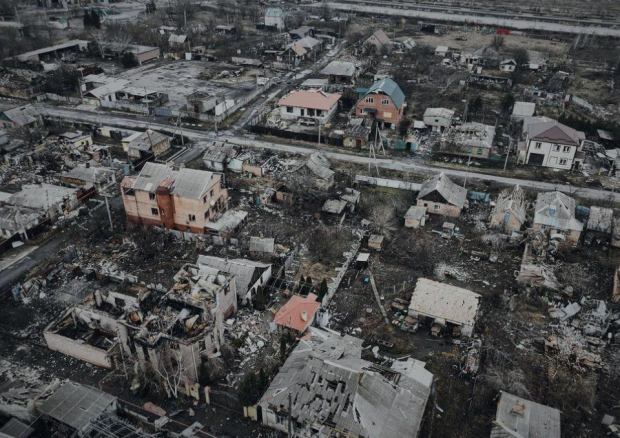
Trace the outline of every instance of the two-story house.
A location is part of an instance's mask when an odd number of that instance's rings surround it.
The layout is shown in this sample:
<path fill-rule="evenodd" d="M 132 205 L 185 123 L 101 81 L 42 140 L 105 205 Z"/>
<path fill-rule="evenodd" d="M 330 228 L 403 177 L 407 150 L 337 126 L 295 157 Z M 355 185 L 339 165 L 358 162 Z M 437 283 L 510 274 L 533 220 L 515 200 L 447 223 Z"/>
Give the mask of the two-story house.
<path fill-rule="evenodd" d="M 365 118 L 373 118 L 384 124 L 395 128 L 400 122 L 404 113 L 405 103 L 405 95 L 398 85 L 391 78 L 384 78 L 373 84 L 363 95 L 356 105 L 355 110 L 356 117 Z"/>
<path fill-rule="evenodd" d="M 152 225 L 176 230 L 202 234 L 206 233 L 205 227 L 210 223 L 216 221 L 228 207 L 228 193 L 223 184 L 223 174 L 183 168 L 177 171 L 168 166 L 149 162 L 145 164 L 140 174 L 136 177 L 125 177 L 121 184 L 123 200 L 128 222 Z"/>
<path fill-rule="evenodd" d="M 538 123 L 532 123 L 527 126 L 525 157 L 524 162 L 527 164 L 566 170 L 578 169 L 583 161 L 584 157 L 580 150 L 583 140 L 585 140 L 585 134 L 560 123 L 554 120 Z"/>

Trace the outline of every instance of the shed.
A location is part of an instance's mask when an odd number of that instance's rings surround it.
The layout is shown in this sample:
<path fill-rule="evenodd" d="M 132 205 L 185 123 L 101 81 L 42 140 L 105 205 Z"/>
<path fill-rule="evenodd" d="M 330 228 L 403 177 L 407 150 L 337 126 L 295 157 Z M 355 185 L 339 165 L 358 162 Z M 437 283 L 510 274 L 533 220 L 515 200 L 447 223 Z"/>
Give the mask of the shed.
<path fill-rule="evenodd" d="M 383 242 L 384 240 L 384 236 L 380 235 L 373 234 L 369 236 L 368 243 L 368 247 L 374 249 L 378 251 L 381 251 Z"/>
<path fill-rule="evenodd" d="M 411 206 L 408 210 L 405 215 L 405 227 L 417 229 L 425 225 L 426 208 L 421 206 Z"/>

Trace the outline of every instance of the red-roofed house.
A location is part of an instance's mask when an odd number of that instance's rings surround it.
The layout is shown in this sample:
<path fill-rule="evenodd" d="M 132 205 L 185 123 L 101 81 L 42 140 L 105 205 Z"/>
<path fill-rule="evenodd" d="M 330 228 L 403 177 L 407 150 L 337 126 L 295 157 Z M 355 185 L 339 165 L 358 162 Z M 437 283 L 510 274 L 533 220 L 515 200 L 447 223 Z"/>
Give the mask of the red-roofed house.
<path fill-rule="evenodd" d="M 316 301 L 317 295 L 310 293 L 306 298 L 298 295 L 293 295 L 287 303 L 282 306 L 274 317 L 274 321 L 277 325 L 295 332 L 296 335 L 302 335 L 313 322 L 317 311 L 320 307 L 320 303 Z"/>
<path fill-rule="evenodd" d="M 329 121 L 338 108 L 338 103 L 342 94 L 332 94 L 321 91 L 309 91 L 303 90 L 290 93 L 278 102 L 282 118 L 290 120 L 302 117 L 314 118 L 324 124 Z"/>

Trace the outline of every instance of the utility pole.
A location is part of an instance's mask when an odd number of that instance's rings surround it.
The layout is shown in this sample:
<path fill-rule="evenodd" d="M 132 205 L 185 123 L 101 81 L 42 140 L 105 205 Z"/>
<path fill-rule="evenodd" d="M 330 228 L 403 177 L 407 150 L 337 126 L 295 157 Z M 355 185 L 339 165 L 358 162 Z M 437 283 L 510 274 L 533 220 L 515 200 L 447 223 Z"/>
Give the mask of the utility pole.
<path fill-rule="evenodd" d="M 321 142 L 321 119 L 317 117 L 318 123 L 318 143 L 320 146 Z"/>
<path fill-rule="evenodd" d="M 503 169 L 503 171 L 506 171 L 507 164 L 508 160 L 512 147 L 512 137 L 509 138 L 509 143 L 508 150 L 506 154 L 506 157 Z"/>
<path fill-rule="evenodd" d="M 104 194 L 103 195 L 108 215 L 108 217 L 110 225 L 110 230 L 113 231 L 113 223 L 110 209 L 109 205 L 108 198 L 109 195 L 106 193 Z"/>
<path fill-rule="evenodd" d="M 464 183 L 463 187 L 466 188 L 466 185 L 468 177 L 468 173 L 471 162 L 471 155 L 470 155 L 468 160 L 466 174 L 464 181 Z"/>

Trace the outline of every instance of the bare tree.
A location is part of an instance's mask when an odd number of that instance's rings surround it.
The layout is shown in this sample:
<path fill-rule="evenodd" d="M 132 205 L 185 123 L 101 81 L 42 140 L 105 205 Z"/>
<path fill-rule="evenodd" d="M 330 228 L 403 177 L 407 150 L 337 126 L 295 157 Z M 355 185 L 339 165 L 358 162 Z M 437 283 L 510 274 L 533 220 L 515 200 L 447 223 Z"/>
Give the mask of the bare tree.
<path fill-rule="evenodd" d="M 504 46 L 505 42 L 504 37 L 501 35 L 497 35 L 493 37 L 491 44 L 491 45 L 495 50 L 499 52 Z"/>
<path fill-rule="evenodd" d="M 164 347 L 160 352 L 159 362 L 155 370 L 168 396 L 171 397 L 177 398 L 180 387 L 187 375 L 188 365 L 184 357 L 179 350 L 174 350 L 168 347 Z"/>
<path fill-rule="evenodd" d="M 496 366 L 490 366 L 482 377 L 484 381 L 498 391 L 501 390 L 505 390 L 513 394 L 520 396 L 529 396 L 529 392 L 525 384 L 525 375 L 521 369 L 514 369 L 506 371 L 506 369 Z"/>
<path fill-rule="evenodd" d="M 389 205 L 378 205 L 372 208 L 369 218 L 373 231 L 378 234 L 382 235 L 389 238 L 396 229 L 395 212 L 393 207 Z"/>

